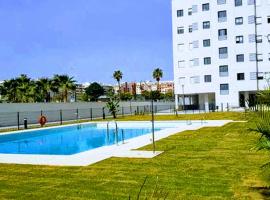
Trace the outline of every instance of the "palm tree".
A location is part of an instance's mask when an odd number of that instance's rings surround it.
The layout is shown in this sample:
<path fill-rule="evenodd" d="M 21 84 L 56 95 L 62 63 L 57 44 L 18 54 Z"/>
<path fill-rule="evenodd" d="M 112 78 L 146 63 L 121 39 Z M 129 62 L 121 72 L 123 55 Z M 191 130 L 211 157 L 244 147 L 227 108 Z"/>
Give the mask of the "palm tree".
<path fill-rule="evenodd" d="M 120 82 L 123 77 L 123 73 L 119 70 L 118 70 L 114 72 L 113 75 L 114 79 L 118 82 L 118 86 L 119 90 L 118 93 L 120 94 L 121 93 L 120 86 Z"/>
<path fill-rule="evenodd" d="M 69 77 L 68 75 L 55 75 L 53 78 L 52 85 L 53 83 L 53 90 L 56 91 L 60 92 L 61 98 L 61 99 L 63 102 L 67 102 L 68 97 L 68 93 L 71 91 L 74 91 L 76 88 L 75 82 L 76 82 L 73 77 Z"/>
<path fill-rule="evenodd" d="M 21 75 L 15 79 L 18 83 L 18 87 L 17 90 L 18 88 L 17 96 L 19 99 L 19 101 L 25 103 L 30 101 L 29 96 L 31 81 L 31 80 L 27 75 L 23 74 Z"/>
<path fill-rule="evenodd" d="M 157 88 L 159 92 L 160 90 L 159 83 L 161 78 L 163 77 L 163 73 L 162 69 L 158 68 L 156 68 L 153 72 L 153 77 L 157 82 Z"/>
<path fill-rule="evenodd" d="M 52 89 L 52 81 L 50 79 L 46 78 L 40 78 L 40 79 L 36 81 L 37 88 L 39 89 L 41 101 L 46 102 L 50 102 L 50 93 Z"/>
<path fill-rule="evenodd" d="M 11 80 L 5 80 L 3 84 L 2 83 L 3 89 L 3 94 L 6 98 L 8 101 L 9 102 L 18 102 L 17 95 L 16 97 L 18 85 L 18 81 L 14 79 L 9 79 Z"/>

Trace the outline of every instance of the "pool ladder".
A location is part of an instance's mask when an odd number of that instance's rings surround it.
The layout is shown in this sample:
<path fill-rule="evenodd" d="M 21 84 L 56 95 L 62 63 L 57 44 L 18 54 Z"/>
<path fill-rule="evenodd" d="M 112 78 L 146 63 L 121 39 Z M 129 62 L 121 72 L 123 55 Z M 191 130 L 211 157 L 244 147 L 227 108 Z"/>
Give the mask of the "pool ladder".
<path fill-rule="evenodd" d="M 108 121 L 107 124 L 107 141 L 111 140 L 110 139 L 109 130 L 109 126 L 110 122 L 114 122 L 115 126 L 115 133 L 114 131 L 115 135 L 115 142 L 118 146 L 119 139 L 118 136 L 119 130 L 118 125 L 116 121 Z M 122 136 L 122 141 L 123 145 L 125 143 L 124 138 L 124 131 L 122 128 L 121 132 Z"/>

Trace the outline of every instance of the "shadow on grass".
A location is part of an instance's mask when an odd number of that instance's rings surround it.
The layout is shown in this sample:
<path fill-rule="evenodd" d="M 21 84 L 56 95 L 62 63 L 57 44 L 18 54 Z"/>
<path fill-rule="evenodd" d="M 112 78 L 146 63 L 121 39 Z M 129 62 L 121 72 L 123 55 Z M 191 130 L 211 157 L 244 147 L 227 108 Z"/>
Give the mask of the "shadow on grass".
<path fill-rule="evenodd" d="M 268 199 L 270 198 L 270 187 L 268 186 L 263 186 L 259 187 L 250 187 L 251 190 L 258 192 L 262 195 L 264 195 L 262 196 Z"/>

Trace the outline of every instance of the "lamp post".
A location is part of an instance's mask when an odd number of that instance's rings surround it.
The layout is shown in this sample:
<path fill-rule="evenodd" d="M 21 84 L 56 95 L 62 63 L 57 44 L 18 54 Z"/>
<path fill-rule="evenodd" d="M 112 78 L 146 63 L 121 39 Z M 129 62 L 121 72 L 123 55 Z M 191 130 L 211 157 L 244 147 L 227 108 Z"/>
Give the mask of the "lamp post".
<path fill-rule="evenodd" d="M 149 86 L 145 81 L 145 85 L 149 88 L 150 88 L 151 104 L 151 115 L 152 131 L 152 141 L 153 149 L 153 153 L 154 155 L 156 151 L 155 138 L 155 133 L 154 118 L 154 104 L 153 93 L 152 93 L 153 91 L 151 86 Z"/>

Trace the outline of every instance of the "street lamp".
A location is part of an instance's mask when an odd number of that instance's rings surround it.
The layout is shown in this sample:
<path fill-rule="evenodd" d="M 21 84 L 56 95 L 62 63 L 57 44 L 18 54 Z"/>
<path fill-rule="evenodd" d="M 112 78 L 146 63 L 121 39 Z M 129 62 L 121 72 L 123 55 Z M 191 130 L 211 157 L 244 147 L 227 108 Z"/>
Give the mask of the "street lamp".
<path fill-rule="evenodd" d="M 152 93 L 153 91 L 151 86 L 149 86 L 145 81 L 145 85 L 149 88 L 150 88 L 151 100 L 151 114 L 152 130 L 152 139 L 153 151 L 154 155 L 156 151 L 155 138 L 155 133 L 154 118 L 154 104 L 153 93 Z"/>

